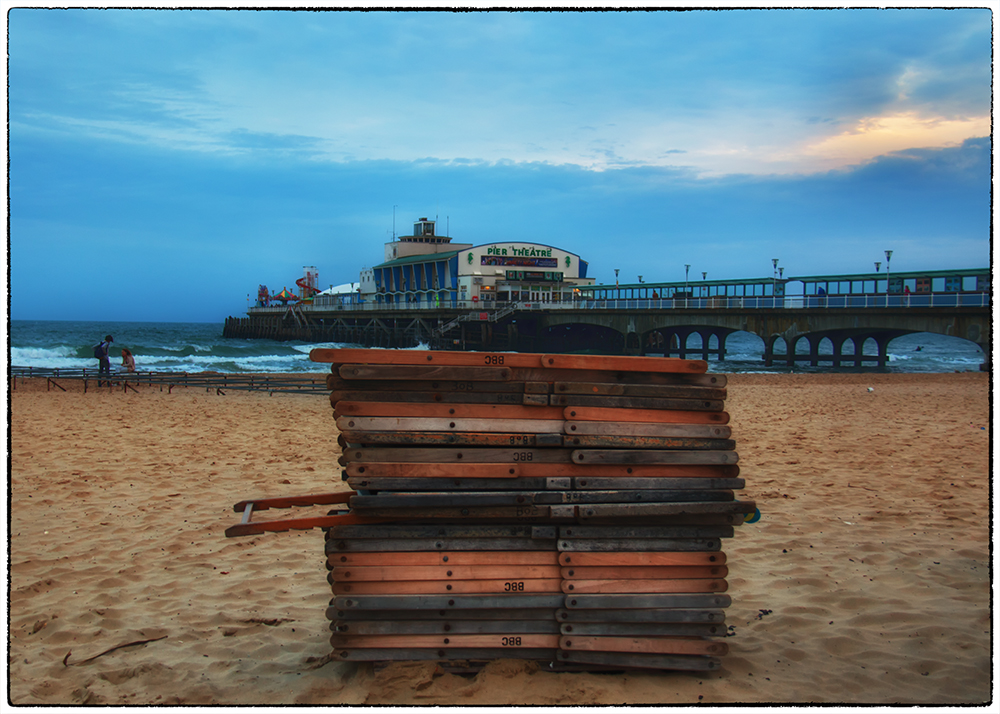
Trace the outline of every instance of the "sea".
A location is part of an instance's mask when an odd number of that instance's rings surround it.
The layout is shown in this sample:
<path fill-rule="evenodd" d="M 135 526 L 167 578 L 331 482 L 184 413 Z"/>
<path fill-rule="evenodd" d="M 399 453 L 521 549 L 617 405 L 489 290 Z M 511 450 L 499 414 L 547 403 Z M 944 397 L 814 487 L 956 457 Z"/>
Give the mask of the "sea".
<path fill-rule="evenodd" d="M 259 339 L 222 338 L 223 324 L 213 323 L 87 322 L 10 320 L 9 325 L 9 366 L 73 369 L 97 367 L 92 348 L 108 334 L 114 337 L 111 354 L 113 366 L 120 364 L 121 347 L 133 352 L 137 370 L 163 372 L 278 373 L 324 372 L 328 368 L 309 360 L 309 350 L 319 347 L 357 347 L 361 345 L 342 343 L 313 343 Z M 893 339 L 888 346 L 889 364 L 883 371 L 902 373 L 929 373 L 979 371 L 985 354 L 974 342 L 931 333 L 914 333 Z M 709 360 L 709 372 L 813 373 L 878 370 L 873 366 L 863 368 L 797 365 L 793 368 L 783 365 L 764 366 L 761 357 L 764 350 L 763 340 L 751 333 L 737 332 L 727 337 L 725 361 Z M 874 342 L 870 340 L 865 344 L 865 354 L 878 354 Z M 698 335 L 691 335 L 688 348 L 700 347 Z M 807 349 L 806 340 L 800 340 L 800 349 Z M 853 352 L 853 345 L 847 343 L 845 350 Z M 428 349 L 425 344 L 414 349 Z"/>

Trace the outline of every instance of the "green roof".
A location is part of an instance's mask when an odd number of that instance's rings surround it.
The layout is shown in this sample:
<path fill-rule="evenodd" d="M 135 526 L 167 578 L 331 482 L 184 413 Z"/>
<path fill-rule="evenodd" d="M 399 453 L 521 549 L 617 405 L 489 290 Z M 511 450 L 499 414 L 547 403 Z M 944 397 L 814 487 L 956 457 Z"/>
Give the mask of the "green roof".
<path fill-rule="evenodd" d="M 409 265 L 417 263 L 434 262 L 438 262 L 449 259 L 457 255 L 460 251 L 456 250 L 443 253 L 421 254 L 393 260 L 374 266 L 373 269 Z"/>

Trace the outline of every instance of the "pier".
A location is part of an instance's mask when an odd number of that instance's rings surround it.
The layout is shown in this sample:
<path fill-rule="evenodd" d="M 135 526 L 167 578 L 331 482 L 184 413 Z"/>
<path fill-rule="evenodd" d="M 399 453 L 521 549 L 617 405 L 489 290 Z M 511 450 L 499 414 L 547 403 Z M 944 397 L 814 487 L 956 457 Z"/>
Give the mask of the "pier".
<path fill-rule="evenodd" d="M 355 298 L 249 309 L 247 316 L 226 319 L 224 337 L 347 343 L 378 347 L 411 347 L 422 344 L 438 349 L 649 355 L 725 360 L 727 336 L 740 330 L 756 334 L 764 341 L 762 360 L 766 366 L 803 364 L 839 367 L 886 366 L 888 343 L 896 337 L 914 332 L 930 332 L 969 340 L 983 349 L 988 369 L 991 349 L 991 297 L 988 268 L 963 270 L 786 278 L 590 286 L 574 292 L 571 300 L 467 301 L 359 302 Z M 876 346 L 873 354 L 863 353 L 868 340 Z"/>

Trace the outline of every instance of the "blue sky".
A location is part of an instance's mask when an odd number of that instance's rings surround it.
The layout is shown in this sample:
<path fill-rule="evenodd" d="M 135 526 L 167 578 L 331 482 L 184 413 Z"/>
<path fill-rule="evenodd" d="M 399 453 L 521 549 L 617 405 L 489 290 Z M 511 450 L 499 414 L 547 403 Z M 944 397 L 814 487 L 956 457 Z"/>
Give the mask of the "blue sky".
<path fill-rule="evenodd" d="M 783 10 L 659 12 L 321 12 L 13 9 L 8 12 L 9 72 L 10 315 L 14 319 L 209 321 L 241 314 L 259 284 L 292 288 L 304 265 L 317 266 L 321 287 L 357 280 L 360 269 L 379 263 L 395 224 L 399 235 L 419 216 L 436 217 L 457 242 L 532 241 L 565 248 L 584 257 L 599 282 L 636 281 L 684 280 L 684 264 L 712 279 L 770 276 L 773 256 L 789 276 L 870 272 L 891 248 L 893 271 L 989 266 L 990 257 L 991 12 L 985 9 Z"/>

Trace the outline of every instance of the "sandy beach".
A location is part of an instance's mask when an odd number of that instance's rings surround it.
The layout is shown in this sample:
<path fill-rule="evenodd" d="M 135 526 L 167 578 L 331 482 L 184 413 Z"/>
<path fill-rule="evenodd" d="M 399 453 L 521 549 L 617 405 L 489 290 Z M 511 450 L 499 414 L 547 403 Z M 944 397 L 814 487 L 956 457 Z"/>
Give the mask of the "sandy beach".
<path fill-rule="evenodd" d="M 337 436 L 329 400 L 323 396 L 207 391 L 203 388 L 96 391 L 71 382 L 47 391 L 45 380 L 19 380 L 10 395 L 10 560 L 8 697 L 15 705 L 561 705 L 777 703 L 982 704 L 992 700 L 990 541 L 990 381 L 985 373 L 938 374 L 730 375 L 727 406 L 747 488 L 741 495 L 756 500 L 763 516 L 723 545 L 729 561 L 728 648 L 721 672 L 552 673 L 516 660 L 496 661 L 474 677 L 444 673 L 431 664 L 362 665 L 328 661 L 330 633 L 324 611 L 330 596 L 319 529 L 227 539 L 222 532 L 240 519 L 231 506 L 246 498 L 347 490 L 339 477 Z"/>

